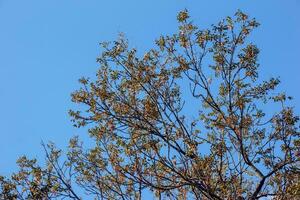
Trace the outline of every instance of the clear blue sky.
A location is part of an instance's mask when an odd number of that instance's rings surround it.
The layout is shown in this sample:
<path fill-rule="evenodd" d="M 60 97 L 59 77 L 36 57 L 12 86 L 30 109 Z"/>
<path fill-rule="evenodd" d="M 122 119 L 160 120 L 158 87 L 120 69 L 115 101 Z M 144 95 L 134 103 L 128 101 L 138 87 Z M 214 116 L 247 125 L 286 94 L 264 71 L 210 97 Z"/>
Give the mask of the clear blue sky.
<path fill-rule="evenodd" d="M 41 140 L 47 141 L 51 140 L 63 148 L 71 136 L 85 133 L 72 127 L 67 111 L 73 106 L 70 101 L 70 93 L 78 88 L 77 79 L 83 76 L 93 76 L 98 66 L 95 59 L 100 52 L 98 42 L 115 39 L 119 32 L 124 32 L 132 45 L 140 49 L 150 48 L 155 38 L 162 34 L 173 33 L 176 29 L 176 15 L 179 10 L 187 8 L 190 12 L 195 22 L 204 28 L 228 15 L 232 15 L 238 8 L 254 17 L 262 24 L 254 34 L 252 39 L 261 49 L 260 61 L 264 77 L 280 76 L 283 83 L 281 88 L 296 98 L 293 103 L 300 115 L 300 67 L 299 63 L 300 55 L 300 1 L 296 0 L 283 1 L 279 0 L 229 1 L 171 0 L 153 0 L 149 1 L 133 0 L 6 0 L 0 0 L 0 114 L 0 174 L 7 174 L 16 169 L 15 160 L 20 156 L 24 154 L 41 158 L 43 154 L 40 144 Z"/>

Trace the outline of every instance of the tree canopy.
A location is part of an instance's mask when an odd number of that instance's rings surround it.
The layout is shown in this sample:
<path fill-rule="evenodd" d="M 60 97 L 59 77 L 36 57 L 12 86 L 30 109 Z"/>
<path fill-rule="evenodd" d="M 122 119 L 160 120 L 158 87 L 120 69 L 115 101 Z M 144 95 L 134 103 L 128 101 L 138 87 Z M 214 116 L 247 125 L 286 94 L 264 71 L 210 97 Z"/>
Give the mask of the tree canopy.
<path fill-rule="evenodd" d="M 143 199 L 147 198 L 168 199 L 238 200 L 243 199 L 300 199 L 300 158 L 299 119 L 288 102 L 292 98 L 283 93 L 277 92 L 276 87 L 280 82 L 278 78 L 263 80 L 259 77 L 258 48 L 254 43 L 248 41 L 248 37 L 259 24 L 256 20 L 239 11 L 207 29 L 201 29 L 193 23 L 187 10 L 182 10 L 177 16 L 179 27 L 178 32 L 172 35 L 160 37 L 153 48 L 142 55 L 135 49 L 130 47 L 125 37 L 121 35 L 116 41 L 102 43 L 102 54 L 96 59 L 100 66 L 95 78 L 80 78 L 81 88 L 72 94 L 72 101 L 79 105 L 77 109 L 69 112 L 75 127 L 87 127 L 89 136 L 93 141 L 93 146 L 86 149 L 79 138 L 75 137 L 70 140 L 68 150 L 64 152 L 51 143 L 44 145 L 45 153 L 45 165 L 40 165 L 36 159 L 29 159 L 24 156 L 18 160 L 19 170 L 10 177 L 0 177 L 0 199 L 82 199 L 87 195 L 92 199 Z"/>

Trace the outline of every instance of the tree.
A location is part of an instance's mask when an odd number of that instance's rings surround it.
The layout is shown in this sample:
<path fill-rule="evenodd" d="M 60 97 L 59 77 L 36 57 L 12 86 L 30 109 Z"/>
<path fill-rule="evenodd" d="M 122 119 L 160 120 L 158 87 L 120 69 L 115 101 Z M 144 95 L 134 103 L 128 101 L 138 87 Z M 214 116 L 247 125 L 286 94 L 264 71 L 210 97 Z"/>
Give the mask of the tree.
<path fill-rule="evenodd" d="M 208 29 L 201 30 L 190 20 L 188 12 L 184 10 L 178 14 L 179 32 L 170 36 L 161 36 L 156 42 L 157 46 L 140 57 L 136 49 L 130 48 L 126 39 L 122 35 L 118 40 L 111 43 L 102 43 L 103 51 L 97 61 L 100 65 L 96 79 L 80 78 L 82 87 L 72 94 L 72 101 L 81 105 L 79 111 L 69 111 L 76 127 L 88 126 L 88 132 L 94 143 L 93 147 L 85 149 L 77 136 L 70 140 L 68 151 L 65 155 L 51 143 L 44 146 L 46 154 L 46 164 L 43 168 L 34 160 L 23 157 L 18 160 L 20 170 L 9 178 L 0 177 L 1 199 L 52 199 L 59 198 L 80 199 L 80 195 L 84 192 L 96 199 L 142 199 L 152 194 L 159 199 L 208 199 L 215 200 L 228 199 L 232 200 L 247 199 L 300 199 L 300 160 L 299 117 L 294 115 L 293 108 L 288 106 L 288 102 L 291 98 L 282 93 L 274 92 L 280 81 L 276 78 L 264 81 L 258 78 L 258 59 L 259 49 L 247 39 L 252 30 L 259 26 L 258 22 L 240 11 Z"/>

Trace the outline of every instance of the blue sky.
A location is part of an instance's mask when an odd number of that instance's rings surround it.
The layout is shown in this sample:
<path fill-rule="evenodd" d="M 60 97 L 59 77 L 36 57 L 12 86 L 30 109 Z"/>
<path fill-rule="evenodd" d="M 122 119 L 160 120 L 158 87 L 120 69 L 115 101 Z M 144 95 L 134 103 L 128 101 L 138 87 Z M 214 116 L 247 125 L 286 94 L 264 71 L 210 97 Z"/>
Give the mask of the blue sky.
<path fill-rule="evenodd" d="M 280 76 L 282 81 L 281 89 L 295 98 L 292 104 L 296 106 L 296 111 L 300 115 L 300 80 L 299 76 L 300 72 L 299 58 L 300 54 L 300 1 L 294 0 L 284 1 L 276 0 L 232 1 L 168 0 L 154 0 L 148 1 L 134 0 L 111 0 L 107 1 L 99 0 L 0 0 L 0 107 L 1 111 L 0 120 L 0 174 L 7 174 L 16 169 L 15 160 L 20 156 L 24 154 L 34 157 L 42 158 L 43 153 L 40 144 L 41 140 L 47 141 L 52 140 L 61 147 L 65 146 L 69 138 L 76 134 L 84 134 L 84 131 L 73 128 L 67 113 L 68 109 L 75 106 L 70 102 L 70 93 L 79 87 L 77 79 L 83 76 L 93 76 L 97 68 L 96 58 L 100 53 L 99 42 L 116 39 L 119 32 L 124 32 L 129 39 L 131 45 L 143 50 L 152 46 L 154 40 L 162 34 L 173 33 L 177 30 L 176 17 L 177 11 L 187 8 L 195 22 L 201 27 L 205 28 L 239 9 L 256 18 L 262 25 L 255 31 L 251 40 L 258 45 L 261 50 L 260 60 L 263 77 Z"/>

